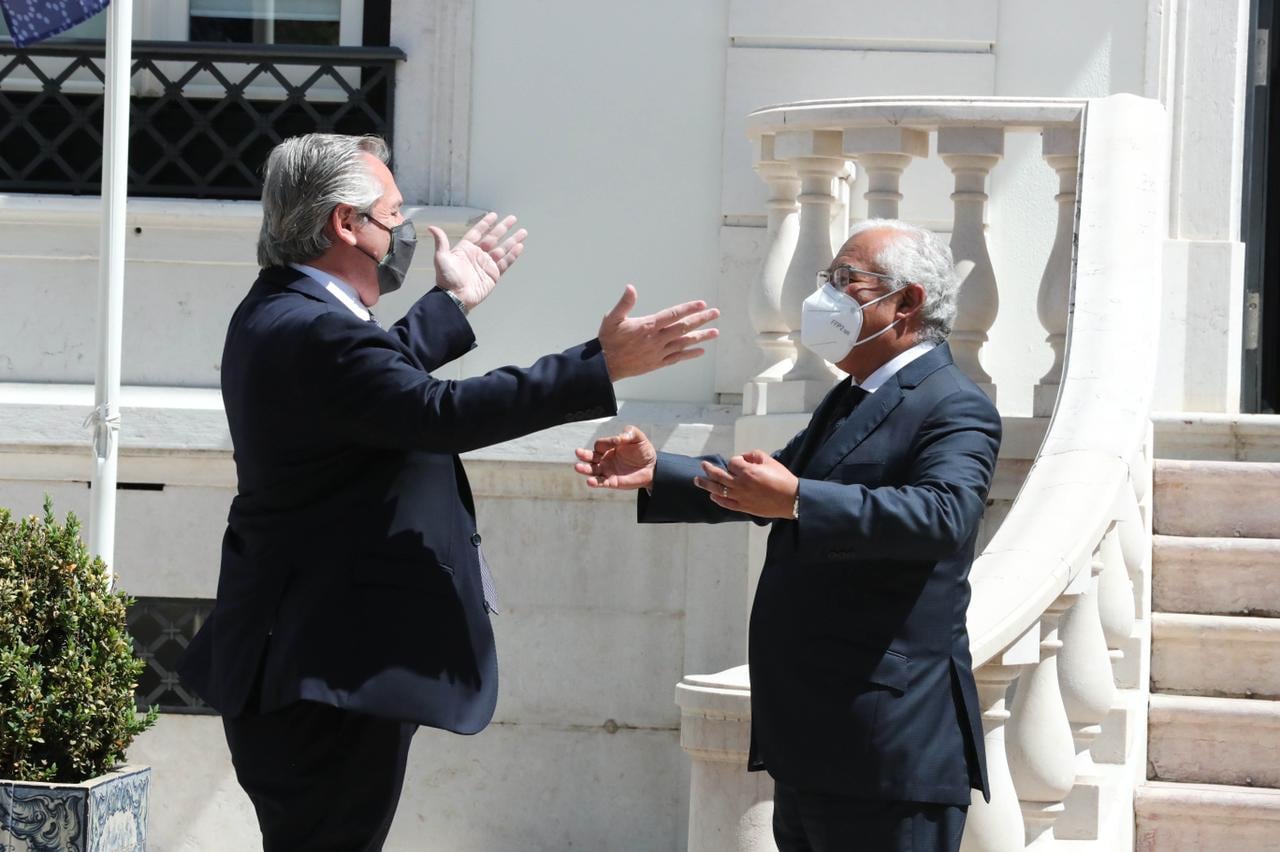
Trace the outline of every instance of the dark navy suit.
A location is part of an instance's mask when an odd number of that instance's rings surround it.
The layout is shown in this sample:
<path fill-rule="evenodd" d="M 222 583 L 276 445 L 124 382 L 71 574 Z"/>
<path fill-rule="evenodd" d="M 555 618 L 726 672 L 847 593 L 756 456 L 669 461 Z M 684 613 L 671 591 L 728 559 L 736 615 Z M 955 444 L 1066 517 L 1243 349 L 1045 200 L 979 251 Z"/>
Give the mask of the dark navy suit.
<path fill-rule="evenodd" d="M 226 719 L 267 718 L 288 708 L 326 706 L 358 716 L 475 734 L 489 724 L 499 684 L 493 636 L 482 593 L 474 503 L 458 454 L 560 424 L 616 413 L 616 404 L 600 345 L 595 341 L 538 360 L 528 369 L 503 368 L 474 379 L 444 382 L 430 373 L 475 346 L 470 325 L 445 292 L 430 291 L 390 330 L 362 320 L 312 279 L 289 268 L 265 269 L 231 319 L 222 362 L 222 391 L 235 453 L 238 486 L 225 533 L 216 607 L 187 652 L 183 679 Z M 238 751 L 228 728 L 238 773 L 264 743 L 306 727 L 286 714 L 285 722 Z M 314 847 L 295 836 L 277 841 L 277 848 Z M 348 779 L 338 793 L 349 795 L 363 781 Z"/>
<path fill-rule="evenodd" d="M 911 362 L 861 403 L 827 440 L 812 425 L 825 421 L 832 394 L 819 406 L 810 425 L 774 456 L 800 478 L 798 521 L 774 520 L 750 619 L 749 658 L 752 692 L 752 770 L 767 769 L 779 783 L 803 792 L 862 800 L 968 805 L 971 787 L 988 795 L 981 721 L 965 625 L 970 593 L 968 575 L 1001 438 L 1001 419 L 993 404 L 954 364 L 944 344 Z M 722 522 L 747 518 L 716 506 L 692 484 L 700 459 L 660 454 L 651 495 L 640 494 L 639 517 L 642 522 Z"/>

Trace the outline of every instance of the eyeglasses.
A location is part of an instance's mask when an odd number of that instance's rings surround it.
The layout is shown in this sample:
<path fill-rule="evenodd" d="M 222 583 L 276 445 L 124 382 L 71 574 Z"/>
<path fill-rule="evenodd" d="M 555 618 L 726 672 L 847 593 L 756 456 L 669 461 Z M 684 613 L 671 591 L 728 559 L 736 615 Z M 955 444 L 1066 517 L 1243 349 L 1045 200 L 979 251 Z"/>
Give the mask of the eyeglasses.
<path fill-rule="evenodd" d="M 831 269 L 817 272 L 817 282 L 819 287 L 829 284 L 842 291 L 852 284 L 861 284 L 868 285 L 883 281 L 895 284 L 901 283 L 900 279 L 893 276 L 861 269 L 847 265 L 841 265 Z"/>

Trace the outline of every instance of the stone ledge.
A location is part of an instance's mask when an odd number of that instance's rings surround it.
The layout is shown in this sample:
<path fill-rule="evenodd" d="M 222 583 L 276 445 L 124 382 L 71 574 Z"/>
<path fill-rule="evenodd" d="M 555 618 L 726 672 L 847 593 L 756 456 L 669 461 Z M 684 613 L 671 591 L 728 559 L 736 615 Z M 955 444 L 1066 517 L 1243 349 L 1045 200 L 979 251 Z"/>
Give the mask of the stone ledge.
<path fill-rule="evenodd" d="M 1152 693 L 1149 704 L 1149 776 L 1154 780 L 1267 787 L 1280 787 L 1280 702 L 1255 699 L 1205 697 Z"/>
<path fill-rule="evenodd" d="M 1163 535 L 1207 537 L 1280 538 L 1280 515 L 1274 509 L 1280 502 L 1280 463 L 1224 461 L 1202 461 L 1164 460 L 1156 462 L 1154 470 L 1155 504 L 1153 531 Z"/>
<path fill-rule="evenodd" d="M 230 437 L 218 389 L 127 386 L 121 388 L 121 481 L 185 483 L 195 485 L 234 485 Z M 463 455 L 469 470 L 477 470 L 474 463 L 492 462 L 563 466 L 568 473 L 574 449 L 633 424 L 646 431 L 662 451 L 687 454 L 733 453 L 735 424 L 741 412 L 734 406 L 696 403 L 621 401 L 618 416 L 567 424 Z M 0 383 L 0 478 L 82 480 L 90 478 L 89 431 L 82 425 L 95 399 L 93 386 L 78 384 Z M 1043 438 L 1048 421 L 1042 418 L 1006 417 L 1005 438 L 993 497 L 1011 500 Z"/>
<path fill-rule="evenodd" d="M 574 447 L 589 447 L 596 438 L 616 433 L 629 424 L 644 429 L 662 450 L 684 454 L 731 453 L 737 410 L 730 406 L 622 401 L 618 416 L 567 424 L 463 455 L 480 493 L 504 496 L 548 496 L 591 499 L 599 492 L 589 492 L 571 468 Z M 235 487 L 230 435 L 217 389 L 125 386 L 121 390 L 120 481 Z M 88 385 L 0 383 L 0 479 L 89 480 L 92 474 L 88 430 L 82 425 L 93 404 L 94 388 Z M 485 470 L 486 465 L 500 465 L 500 469 Z"/>
<path fill-rule="evenodd" d="M 1162 814 L 1186 818 L 1206 818 L 1264 820 L 1280 823 L 1280 789 L 1189 783 L 1150 781 L 1138 788 L 1135 804 L 1139 817 Z"/>
<path fill-rule="evenodd" d="M 126 216 L 129 226 L 190 230 L 241 230 L 255 234 L 261 225 L 262 209 L 259 201 L 236 200 L 168 198 L 129 198 Z M 102 207 L 100 198 L 22 193 L 0 195 L 0 222 L 15 225 L 99 225 Z M 450 206 L 407 205 L 404 214 L 418 222 L 438 225 L 452 236 L 463 234 L 467 225 L 487 212 L 477 208 Z"/>
<path fill-rule="evenodd" d="M 1191 695 L 1272 699 L 1280 698 L 1280 619 L 1252 617 L 1155 612 L 1152 617 L 1152 688 L 1161 692 Z"/>
<path fill-rule="evenodd" d="M 1243 538 L 1199 538 L 1156 535 L 1153 539 L 1153 607 L 1164 612 L 1269 616 L 1280 616 L 1280 540 Z"/>
<path fill-rule="evenodd" d="M 1192 412 L 1180 413 L 1161 412 L 1153 415 L 1156 458 L 1163 459 L 1234 461 L 1280 461 L 1280 415 L 1221 414 Z"/>
<path fill-rule="evenodd" d="M 1280 827 L 1280 790 L 1220 785 L 1150 781 L 1138 787 L 1134 799 L 1134 814 L 1137 830 L 1134 848 L 1139 852 L 1201 852 L 1205 850 L 1228 850 L 1232 852 L 1267 852 L 1275 849 L 1276 834 Z"/>

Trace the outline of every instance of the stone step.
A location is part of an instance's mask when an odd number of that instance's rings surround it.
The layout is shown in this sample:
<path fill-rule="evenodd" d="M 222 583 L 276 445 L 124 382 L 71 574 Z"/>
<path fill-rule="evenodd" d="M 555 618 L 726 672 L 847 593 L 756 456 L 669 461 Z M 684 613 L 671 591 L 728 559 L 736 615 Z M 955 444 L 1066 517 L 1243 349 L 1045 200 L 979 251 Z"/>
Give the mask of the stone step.
<path fill-rule="evenodd" d="M 1280 698 L 1280 619 L 1271 618 L 1155 612 L 1152 616 L 1151 686 L 1153 691 L 1188 695 L 1270 699 Z"/>
<path fill-rule="evenodd" d="M 1153 609 L 1162 612 L 1280 616 L 1280 540 L 1248 538 L 1201 538 L 1157 535 L 1153 537 L 1153 574 L 1152 579 Z"/>
<path fill-rule="evenodd" d="M 1207 852 L 1211 850 L 1230 850 L 1234 852 L 1273 852 L 1280 844 L 1280 789 L 1257 788 L 1185 783 L 1148 782 L 1135 790 L 1134 808 L 1136 821 L 1135 852 Z"/>
<path fill-rule="evenodd" d="M 1148 732 L 1148 776 L 1151 780 L 1253 787 L 1280 787 L 1280 702 L 1267 700 L 1152 694 L 1149 701 Z"/>
<path fill-rule="evenodd" d="M 1280 538 L 1280 463 L 1158 460 L 1155 465 L 1154 531 L 1163 535 L 1213 537 Z"/>

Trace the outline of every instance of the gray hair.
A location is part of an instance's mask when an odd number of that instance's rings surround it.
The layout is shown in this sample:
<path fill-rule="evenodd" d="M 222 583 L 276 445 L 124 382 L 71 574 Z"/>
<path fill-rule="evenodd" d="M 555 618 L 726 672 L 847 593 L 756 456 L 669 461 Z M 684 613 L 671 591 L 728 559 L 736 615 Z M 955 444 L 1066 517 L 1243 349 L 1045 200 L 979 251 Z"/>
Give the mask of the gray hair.
<path fill-rule="evenodd" d="M 892 231 L 897 236 L 887 242 L 875 259 L 882 271 L 901 282 L 921 285 L 925 292 L 925 299 L 920 314 L 922 325 L 920 332 L 920 340 L 944 343 L 952 331 L 961 281 L 956 273 L 950 248 L 933 232 L 899 220 L 887 219 L 871 219 L 858 222 L 851 230 L 849 240 L 865 231 L 878 230 Z"/>
<path fill-rule="evenodd" d="M 331 213 L 338 204 L 349 204 L 365 215 L 383 194 L 383 187 L 367 166 L 362 155 L 368 153 L 385 163 L 390 159 L 386 143 L 379 137 L 313 133 L 287 139 L 273 148 L 266 162 L 262 196 L 263 218 L 257 249 L 259 266 L 266 267 L 309 262 L 324 253 L 332 243 L 324 230 Z"/>

